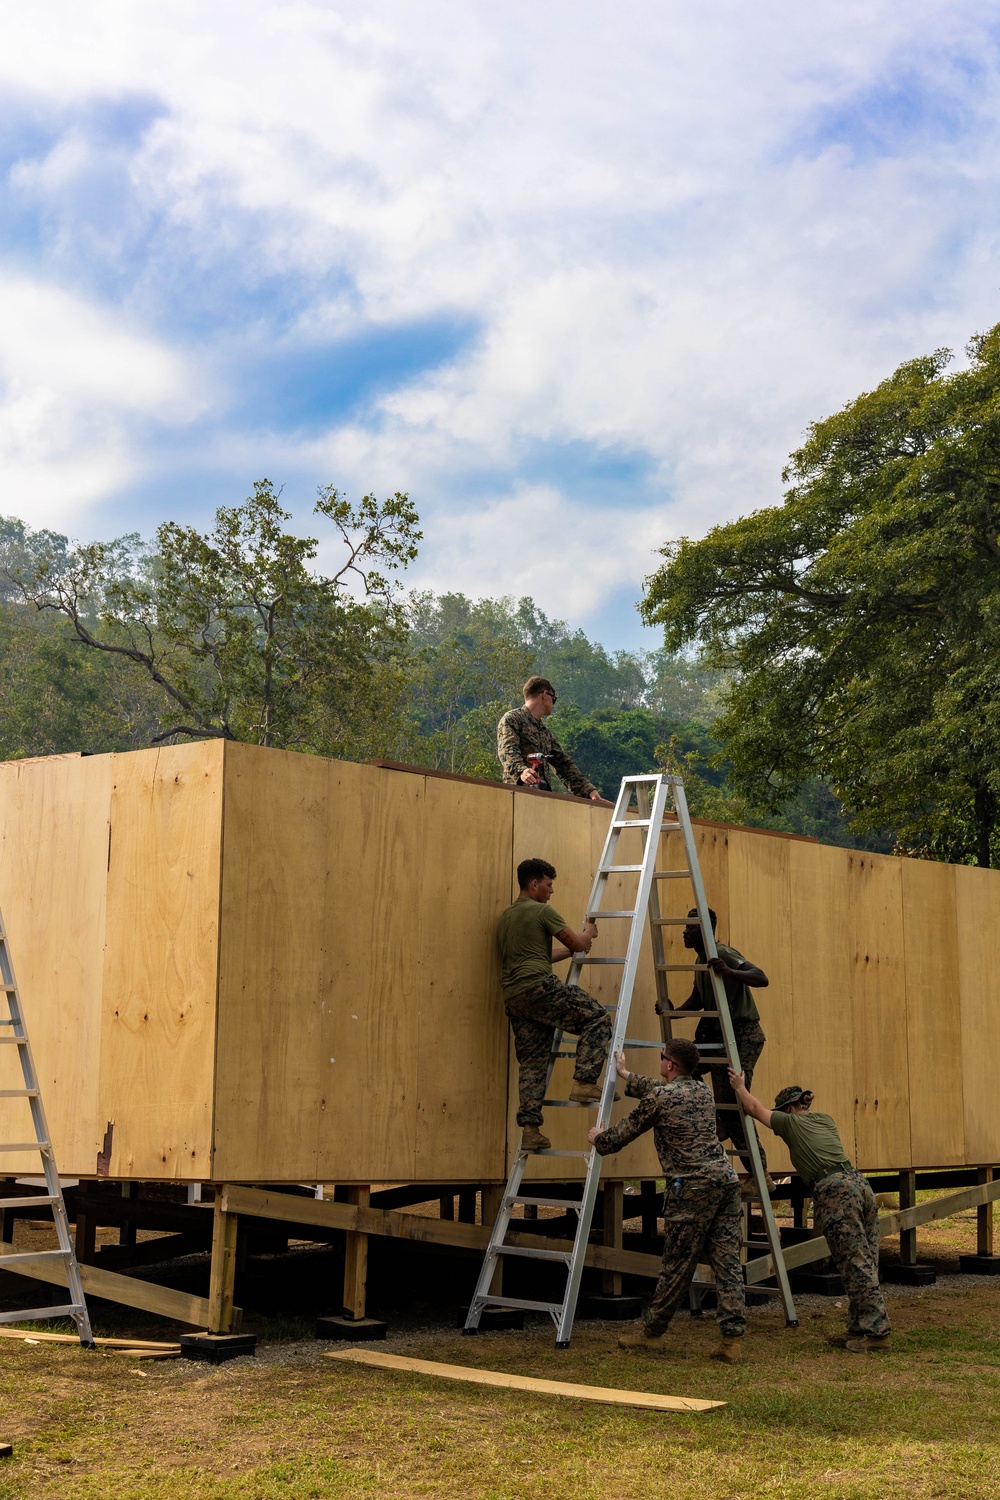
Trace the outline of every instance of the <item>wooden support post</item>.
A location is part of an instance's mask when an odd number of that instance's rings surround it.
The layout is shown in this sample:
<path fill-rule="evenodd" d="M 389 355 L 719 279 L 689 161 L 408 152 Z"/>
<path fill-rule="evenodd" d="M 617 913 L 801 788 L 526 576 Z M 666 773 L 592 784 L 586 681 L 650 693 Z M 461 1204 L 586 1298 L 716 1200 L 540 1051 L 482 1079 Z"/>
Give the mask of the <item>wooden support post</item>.
<path fill-rule="evenodd" d="M 916 1173 L 912 1170 L 902 1170 L 899 1174 L 899 1209 L 903 1210 L 914 1206 L 916 1202 Z M 917 1262 L 916 1228 L 900 1230 L 899 1237 L 900 1264 L 906 1266 L 915 1266 Z"/>
<path fill-rule="evenodd" d="M 657 1191 L 655 1180 L 646 1179 L 641 1182 L 640 1189 L 640 1211 L 642 1223 L 642 1233 L 644 1238 L 655 1239 L 658 1233 L 658 1220 L 660 1209 L 660 1196 Z"/>
<path fill-rule="evenodd" d="M 620 1181 L 606 1181 L 603 1188 L 603 1229 L 602 1244 L 621 1250 L 623 1241 L 623 1204 L 624 1184 Z M 622 1274 L 617 1271 L 602 1271 L 602 1291 L 604 1295 L 622 1296 Z"/>
<path fill-rule="evenodd" d="M 791 1203 L 794 1228 L 805 1228 L 805 1191 L 801 1179 L 797 1179 L 792 1183 L 791 1196 Z"/>
<path fill-rule="evenodd" d="M 485 1184 L 482 1189 L 482 1205 L 481 1214 L 483 1227 L 491 1230 L 500 1211 L 506 1184 L 501 1183 Z M 502 1295 L 503 1279 L 503 1270 L 502 1257 L 498 1257 L 489 1290 L 492 1295 Z"/>
<path fill-rule="evenodd" d="M 234 1295 L 236 1272 L 238 1229 L 239 1225 L 238 1214 L 224 1212 L 218 1196 L 213 1211 L 213 1234 L 211 1258 L 209 1299 L 209 1333 L 225 1334 L 232 1332 Z"/>
<path fill-rule="evenodd" d="M 455 1196 L 451 1194 L 440 1195 L 439 1202 L 439 1215 L 441 1220 L 454 1221 L 455 1217 Z"/>
<path fill-rule="evenodd" d="M 458 1218 L 459 1222 L 476 1223 L 476 1209 L 477 1191 L 475 1187 L 466 1187 L 459 1190 L 458 1197 Z"/>
<path fill-rule="evenodd" d="M 344 1316 L 354 1319 L 364 1319 L 366 1315 L 366 1293 L 368 1246 L 368 1234 L 350 1231 L 346 1236 L 343 1302 Z M 348 1203 L 366 1207 L 370 1205 L 371 1189 L 369 1185 L 353 1186 L 348 1189 L 347 1199 Z"/>
<path fill-rule="evenodd" d="M 119 1245 L 124 1246 L 135 1246 L 137 1234 L 136 1221 L 127 1219 L 122 1222 L 119 1231 Z M 123 1183 L 121 1190 L 122 1198 L 128 1200 L 137 1196 L 137 1185 L 133 1183 Z"/>
<path fill-rule="evenodd" d="M 977 1211 L 977 1254 L 981 1256 L 992 1256 L 994 1252 L 994 1207 L 992 1202 L 978 1206 Z M 977 1170 L 977 1183 L 985 1184 L 993 1181 L 993 1167 L 985 1167 Z"/>
<path fill-rule="evenodd" d="M 97 1225 L 96 1218 L 91 1214 L 85 1214 L 78 1211 L 75 1228 L 75 1252 L 78 1263 L 82 1265 L 94 1265 L 96 1251 L 96 1235 Z"/>

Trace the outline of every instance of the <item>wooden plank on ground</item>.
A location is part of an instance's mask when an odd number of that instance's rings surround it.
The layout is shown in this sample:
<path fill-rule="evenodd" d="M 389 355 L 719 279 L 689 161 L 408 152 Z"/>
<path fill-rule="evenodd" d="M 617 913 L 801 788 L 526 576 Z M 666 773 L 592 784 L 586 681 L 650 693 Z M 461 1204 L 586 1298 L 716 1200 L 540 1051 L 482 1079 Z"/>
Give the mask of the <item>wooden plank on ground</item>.
<path fill-rule="evenodd" d="M 208 1328 L 210 1303 L 207 1299 L 91 1266 L 80 1265 L 80 1273 L 85 1293 L 199 1328 Z M 60 1286 L 67 1286 L 66 1269 L 51 1262 L 39 1263 L 18 1262 L 16 1274 Z M 14 1253 L 14 1246 L 0 1240 L 0 1270 L 5 1256 Z M 234 1326 L 238 1326 L 241 1310 L 233 1308 Z"/>
<path fill-rule="evenodd" d="M 159 1353 L 171 1354 L 180 1351 L 180 1345 L 176 1342 L 142 1340 L 137 1338 L 124 1338 L 96 1336 L 93 1341 L 99 1348 L 118 1349 L 130 1352 Z M 32 1331 L 8 1327 L 0 1329 L 0 1339 L 78 1345 L 80 1340 L 77 1335 Z"/>
<path fill-rule="evenodd" d="M 726 1402 L 575 1384 L 442 1363 L 353 1348 L 326 1352 L 326 1357 L 338 1361 L 412 1373 L 544 1395 L 652 1410 L 699 1413 L 725 1406 Z"/>

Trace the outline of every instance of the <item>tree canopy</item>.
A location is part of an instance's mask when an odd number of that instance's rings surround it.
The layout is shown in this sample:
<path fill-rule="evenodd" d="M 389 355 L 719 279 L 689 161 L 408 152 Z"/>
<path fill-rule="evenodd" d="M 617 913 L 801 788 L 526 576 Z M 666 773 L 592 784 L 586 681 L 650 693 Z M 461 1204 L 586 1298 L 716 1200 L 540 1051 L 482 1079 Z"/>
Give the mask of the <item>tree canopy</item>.
<path fill-rule="evenodd" d="M 713 727 L 731 762 L 731 784 L 759 807 L 775 811 L 814 777 L 826 778 L 849 808 L 854 829 L 893 828 L 903 846 L 937 857 L 987 865 L 997 862 L 1000 800 L 1000 667 L 1000 326 L 970 343 L 968 367 L 950 373 L 948 350 L 907 362 L 883 383 L 811 429 L 782 477 L 790 484 L 783 503 L 662 549 L 665 561 L 648 582 L 641 610 L 647 623 L 663 625 L 668 649 L 698 648 L 706 666 L 729 675 L 722 711 Z"/>

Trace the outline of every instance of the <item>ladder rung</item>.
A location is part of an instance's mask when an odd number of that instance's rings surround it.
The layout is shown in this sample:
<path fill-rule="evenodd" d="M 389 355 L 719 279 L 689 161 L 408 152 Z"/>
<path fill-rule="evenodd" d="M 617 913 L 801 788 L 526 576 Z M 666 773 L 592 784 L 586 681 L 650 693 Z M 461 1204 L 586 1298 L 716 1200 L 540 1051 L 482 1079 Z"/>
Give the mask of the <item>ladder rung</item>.
<path fill-rule="evenodd" d="M 613 820 L 610 827 L 619 829 L 638 828 L 649 827 L 652 820 L 651 818 L 639 819 Z"/>
<path fill-rule="evenodd" d="M 15 1263 L 30 1263 L 58 1258 L 72 1258 L 73 1250 L 51 1250 L 28 1252 L 22 1252 L 0 1255 L 0 1269 Z"/>
<path fill-rule="evenodd" d="M 568 1265 L 573 1257 L 570 1251 L 560 1252 L 501 1244 L 496 1247 L 496 1253 L 505 1255 L 551 1261 L 558 1261 Z"/>
<path fill-rule="evenodd" d="M 588 1108 L 597 1103 L 597 1100 L 584 1102 L 584 1101 L 552 1099 L 544 1098 L 541 1102 L 543 1108 L 559 1107 Z"/>
<path fill-rule="evenodd" d="M 579 1211 L 581 1205 L 579 1200 L 573 1200 L 545 1197 L 527 1196 L 518 1194 L 507 1200 L 508 1205 L 513 1204 L 519 1204 L 531 1206 L 560 1207 Z"/>
<path fill-rule="evenodd" d="M 43 1154 L 47 1154 L 49 1150 L 49 1142 L 36 1142 L 26 1143 L 0 1143 L 0 1153 L 14 1151 L 36 1151 Z"/>
<path fill-rule="evenodd" d="M 664 1018 L 682 1020 L 697 1017 L 718 1017 L 721 1013 L 717 1010 L 686 1010 L 682 1008 L 676 1008 L 664 1013 Z"/>
<path fill-rule="evenodd" d="M 564 1149 L 549 1148 L 532 1153 L 533 1155 L 551 1157 L 566 1157 L 582 1159 L 589 1159 L 592 1154 L 591 1151 L 570 1150 Z"/>
<path fill-rule="evenodd" d="M 691 876 L 690 870 L 687 869 L 683 870 L 672 871 L 662 870 L 653 872 L 653 879 L 670 879 L 681 878 L 690 880 Z"/>
<path fill-rule="evenodd" d="M 580 956 L 575 961 L 582 964 L 603 965 L 623 965 L 627 963 L 627 956 L 617 957 L 600 957 Z"/>
<path fill-rule="evenodd" d="M 490 1294 L 481 1298 L 484 1304 L 509 1307 L 556 1314 L 562 1311 L 562 1304 L 507 1297 Z"/>
<path fill-rule="evenodd" d="M 711 972 L 707 964 L 676 964 L 656 963 L 655 968 L 661 972 Z"/>
<path fill-rule="evenodd" d="M 0 1098 L 14 1098 L 23 1097 L 27 1098 L 40 1096 L 38 1089 L 18 1089 L 16 1090 L 0 1090 Z"/>
<path fill-rule="evenodd" d="M 62 1306 L 49 1306 L 32 1309 L 25 1309 L 15 1312 L 0 1313 L 0 1324 L 7 1324 L 65 1317 L 74 1317 L 83 1312 L 83 1308 L 73 1304 Z M 25 1336 L 30 1338 L 30 1333 Z"/>
<path fill-rule="evenodd" d="M 0 1045 L 8 1044 L 10 1045 L 27 1046 L 27 1037 L 0 1036 Z"/>
<path fill-rule="evenodd" d="M 30 1208 L 37 1206 L 43 1206 L 55 1204 L 59 1199 L 52 1196 L 40 1196 L 24 1195 L 24 1196 L 0 1199 L 0 1209 L 19 1208 L 25 1207 Z"/>
<path fill-rule="evenodd" d="M 638 913 L 634 910 L 602 910 L 588 913 L 587 920 L 595 922 L 599 919 L 614 918 L 634 918 Z"/>
<path fill-rule="evenodd" d="M 616 873 L 637 873 L 642 871 L 643 866 L 640 864 L 618 864 L 609 866 L 599 866 L 598 874 L 605 875 Z"/>
<path fill-rule="evenodd" d="M 626 1038 L 623 1045 L 627 1048 L 662 1049 L 665 1044 L 662 1040 L 658 1041 L 642 1040 L 632 1039 Z"/>
<path fill-rule="evenodd" d="M 675 926 L 701 925 L 700 919 L 696 917 L 687 917 L 665 918 L 653 918 L 651 925 L 660 927 Z"/>
<path fill-rule="evenodd" d="M 781 1296 L 782 1292 L 780 1287 L 773 1287 L 754 1282 L 748 1289 L 769 1295 L 776 1296 Z"/>

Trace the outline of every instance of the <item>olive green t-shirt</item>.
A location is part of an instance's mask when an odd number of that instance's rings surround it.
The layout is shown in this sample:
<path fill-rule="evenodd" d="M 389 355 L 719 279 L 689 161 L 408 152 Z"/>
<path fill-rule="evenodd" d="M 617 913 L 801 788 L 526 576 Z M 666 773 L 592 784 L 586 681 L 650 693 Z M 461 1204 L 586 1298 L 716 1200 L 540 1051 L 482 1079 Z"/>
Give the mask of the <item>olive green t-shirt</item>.
<path fill-rule="evenodd" d="M 731 1019 L 758 1023 L 760 1018 L 750 987 L 740 980 L 727 977 L 723 980 Z M 702 1009 L 715 1009 L 715 995 L 711 974 L 705 971 L 698 971 L 695 975 L 695 987 Z M 739 951 L 728 945 L 716 942 L 718 956 L 730 967 L 736 969 L 748 962 Z"/>
<path fill-rule="evenodd" d="M 566 921 L 548 904 L 524 898 L 512 904 L 500 917 L 497 932 L 501 961 L 501 981 L 504 998 L 511 998 L 551 975 L 552 971 L 551 953 L 553 936 L 567 927 Z"/>
<path fill-rule="evenodd" d="M 833 1173 L 853 1166 L 844 1151 L 835 1122 L 830 1115 L 822 1113 L 789 1114 L 779 1110 L 771 1110 L 770 1128 L 786 1143 L 794 1167 L 809 1187 Z"/>

